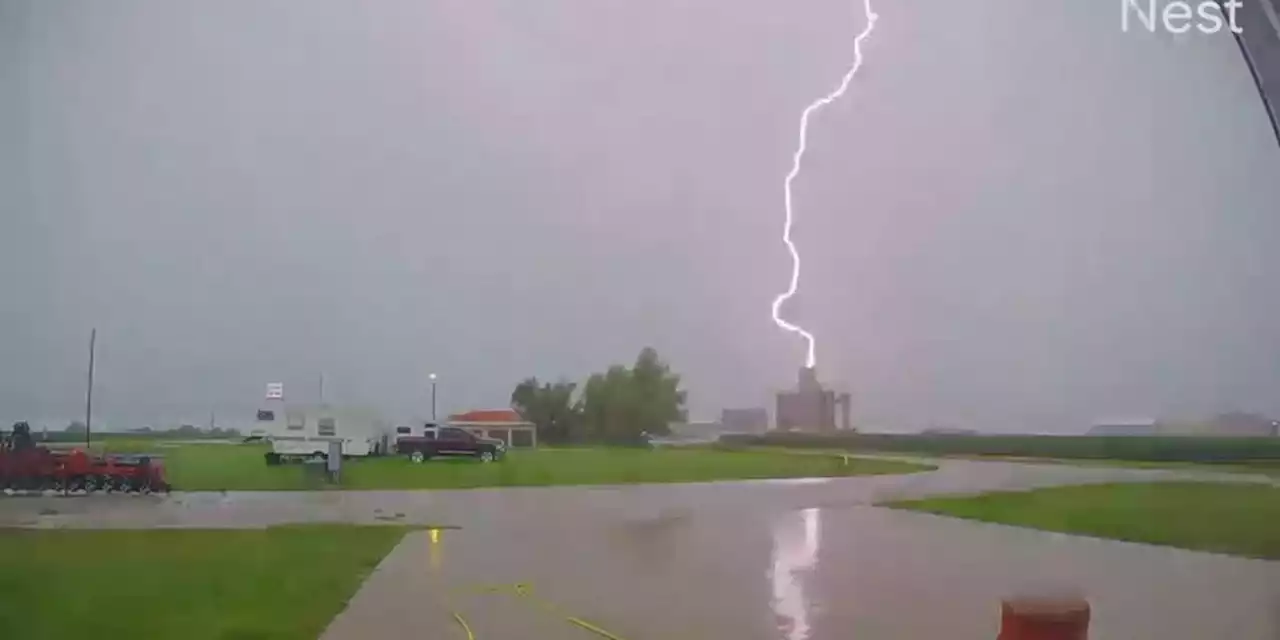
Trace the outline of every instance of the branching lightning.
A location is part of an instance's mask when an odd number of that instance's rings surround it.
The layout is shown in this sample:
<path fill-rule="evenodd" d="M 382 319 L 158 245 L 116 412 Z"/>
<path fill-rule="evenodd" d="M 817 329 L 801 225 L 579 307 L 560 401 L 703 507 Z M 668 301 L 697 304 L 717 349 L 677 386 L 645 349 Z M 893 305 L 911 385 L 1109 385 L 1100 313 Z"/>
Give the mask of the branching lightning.
<path fill-rule="evenodd" d="M 785 179 L 784 186 L 785 220 L 783 238 L 792 258 L 792 270 L 788 289 L 774 299 L 772 306 L 772 318 L 781 329 L 801 335 L 807 342 L 806 367 L 814 367 L 816 363 L 815 350 L 815 338 L 810 332 L 781 318 L 780 313 L 781 306 L 797 292 L 801 266 L 800 256 L 791 236 L 793 221 L 792 196 L 792 183 L 800 173 L 803 156 L 807 148 L 807 134 L 810 117 L 823 107 L 830 104 L 845 94 L 852 80 L 863 63 L 861 46 L 866 37 L 872 32 L 877 16 L 872 9 L 871 0 L 863 0 L 865 27 L 853 41 L 854 59 L 836 89 L 808 105 L 802 113 L 799 122 L 798 145 L 794 153 L 792 167 Z"/>

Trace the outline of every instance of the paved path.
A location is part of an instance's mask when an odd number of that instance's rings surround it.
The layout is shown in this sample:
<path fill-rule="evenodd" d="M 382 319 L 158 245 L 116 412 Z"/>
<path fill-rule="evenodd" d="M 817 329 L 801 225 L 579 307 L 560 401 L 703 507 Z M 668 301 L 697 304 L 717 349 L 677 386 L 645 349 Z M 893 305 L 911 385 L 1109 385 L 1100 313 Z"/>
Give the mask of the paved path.
<path fill-rule="evenodd" d="M 579 619 L 622 640 L 806 639 L 995 638 L 998 599 L 1028 582 L 1068 584 L 1084 589 L 1094 604 L 1093 640 L 1199 639 L 1272 640 L 1280 639 L 1280 564 L 1005 527 L 870 507 L 886 499 L 1096 482 L 1192 479 L 1275 483 L 1274 479 L 1235 474 L 951 460 L 930 473 L 817 480 L 451 491 L 181 493 L 168 497 L 0 498 L 0 525 L 89 527 L 190 526 L 252 527 L 291 522 L 398 522 L 447 526 L 432 543 L 429 532 L 411 533 L 385 560 L 326 632 L 325 640 L 389 637 L 468 638 L 455 614 L 463 618 L 475 640 L 603 637 L 571 619 Z M 513 593 L 516 583 L 532 585 L 531 595 Z"/>

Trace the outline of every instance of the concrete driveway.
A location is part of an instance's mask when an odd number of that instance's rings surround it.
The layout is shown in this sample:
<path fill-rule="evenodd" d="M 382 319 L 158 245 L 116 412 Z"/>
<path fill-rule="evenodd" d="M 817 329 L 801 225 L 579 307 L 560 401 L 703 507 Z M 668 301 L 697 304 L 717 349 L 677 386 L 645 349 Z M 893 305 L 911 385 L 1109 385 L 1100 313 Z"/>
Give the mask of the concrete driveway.
<path fill-rule="evenodd" d="M 1212 639 L 1273 640 L 1280 637 L 1280 564 L 997 526 L 863 506 L 777 512 L 668 513 L 641 519 L 559 519 L 508 530 L 501 525 L 439 532 L 435 544 L 427 531 L 412 534 L 389 556 L 323 636 L 327 640 L 391 637 L 468 638 L 455 613 L 477 639 L 563 638 L 805 640 L 995 639 L 1000 599 L 1027 584 L 1064 584 L 1082 589 L 1093 603 L 1093 640 L 1208 640 Z M 589 623 L 604 635 L 575 623 L 571 617 Z M 524 595 L 514 585 L 528 585 Z"/>

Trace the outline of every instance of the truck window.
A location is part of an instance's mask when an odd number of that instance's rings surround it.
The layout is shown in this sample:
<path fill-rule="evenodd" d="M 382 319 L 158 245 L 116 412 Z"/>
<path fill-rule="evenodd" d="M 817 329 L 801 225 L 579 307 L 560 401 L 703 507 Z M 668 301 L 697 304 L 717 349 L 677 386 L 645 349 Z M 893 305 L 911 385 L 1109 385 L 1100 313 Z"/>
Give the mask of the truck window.
<path fill-rule="evenodd" d="M 332 436 L 336 435 L 336 420 L 331 417 L 327 417 L 318 419 L 318 435 L 323 436 Z"/>
<path fill-rule="evenodd" d="M 411 428 L 406 426 L 400 426 L 396 427 L 396 434 L 411 434 Z"/>
<path fill-rule="evenodd" d="M 257 410 L 257 421 L 262 422 L 270 422 L 275 420 L 274 412 L 270 410 Z"/>
<path fill-rule="evenodd" d="M 445 428 L 440 430 L 440 439 L 459 440 L 467 439 L 469 434 L 463 430 L 458 428 Z"/>

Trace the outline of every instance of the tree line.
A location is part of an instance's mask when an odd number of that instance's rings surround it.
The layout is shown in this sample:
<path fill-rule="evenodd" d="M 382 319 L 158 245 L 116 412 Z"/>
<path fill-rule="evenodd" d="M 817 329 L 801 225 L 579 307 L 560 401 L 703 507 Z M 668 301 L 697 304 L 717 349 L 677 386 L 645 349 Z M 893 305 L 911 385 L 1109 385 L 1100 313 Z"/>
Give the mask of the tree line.
<path fill-rule="evenodd" d="M 223 428 L 219 427 L 205 428 L 197 427 L 187 423 L 175 428 L 159 428 L 145 427 L 128 429 L 123 431 L 95 431 L 92 437 L 117 436 L 126 436 L 138 438 L 157 438 L 186 439 L 204 438 L 215 439 L 240 437 L 241 433 L 236 428 Z M 41 435 L 42 439 L 53 441 L 68 441 L 82 439 L 87 429 L 83 421 L 73 420 L 60 432 L 49 432 L 47 436 Z"/>
<path fill-rule="evenodd" d="M 582 385 L 566 380 L 544 382 L 533 376 L 518 383 L 511 395 L 511 406 L 527 421 L 535 425 L 540 443 L 624 443 L 639 441 L 643 434 L 661 435 L 669 433 L 669 423 L 686 420 L 686 392 L 680 389 L 680 375 L 673 373 L 653 348 L 645 347 L 631 366 L 613 365 L 603 372 L 592 374 Z"/>

